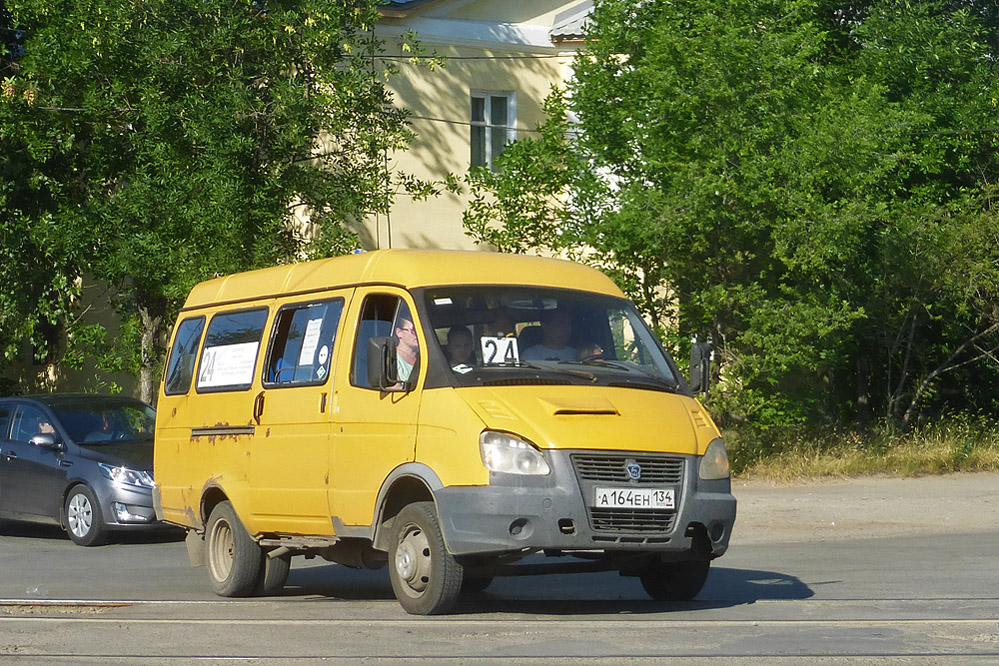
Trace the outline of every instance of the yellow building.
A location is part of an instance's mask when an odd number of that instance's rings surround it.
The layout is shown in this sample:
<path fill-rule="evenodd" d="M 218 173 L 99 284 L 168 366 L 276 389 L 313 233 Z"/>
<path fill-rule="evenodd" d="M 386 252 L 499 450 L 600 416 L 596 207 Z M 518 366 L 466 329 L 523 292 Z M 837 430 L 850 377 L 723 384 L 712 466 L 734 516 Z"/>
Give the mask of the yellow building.
<path fill-rule="evenodd" d="M 572 56 L 580 41 L 582 24 L 592 8 L 592 0 L 393 0 L 383 12 L 375 33 L 385 41 L 386 55 L 400 71 L 388 81 L 398 105 L 411 111 L 411 127 L 416 136 L 408 150 L 388 155 L 389 170 L 427 180 L 441 181 L 449 172 L 462 177 L 471 166 L 490 165 L 509 141 L 529 137 L 544 119 L 542 104 L 554 84 L 562 84 L 571 73 Z M 467 200 L 449 193 L 422 202 L 400 193 L 389 213 L 369 220 L 358 230 L 363 249 L 404 248 L 476 249 L 476 244 L 464 234 L 461 219 Z M 432 68 L 410 63 L 399 39 L 412 30 L 427 52 L 446 57 L 445 68 Z"/>

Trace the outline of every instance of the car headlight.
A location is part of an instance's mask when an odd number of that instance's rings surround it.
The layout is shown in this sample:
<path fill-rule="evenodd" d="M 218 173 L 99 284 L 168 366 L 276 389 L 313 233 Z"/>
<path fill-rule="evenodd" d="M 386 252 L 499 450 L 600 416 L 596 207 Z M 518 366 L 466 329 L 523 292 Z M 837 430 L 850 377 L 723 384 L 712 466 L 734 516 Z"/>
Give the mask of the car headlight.
<path fill-rule="evenodd" d="M 492 431 L 485 431 L 480 436 L 480 450 L 483 462 L 487 469 L 494 472 L 528 475 L 546 475 L 550 473 L 550 468 L 543 454 L 530 443 L 510 434 Z"/>
<path fill-rule="evenodd" d="M 122 466 L 115 466 L 104 463 L 97 463 L 105 477 L 117 484 L 143 488 L 151 488 L 155 485 L 152 476 L 147 472 L 139 470 L 135 470 Z"/>
<path fill-rule="evenodd" d="M 719 438 L 712 441 L 708 446 L 700 462 L 699 469 L 699 477 L 704 480 L 715 480 L 729 477 L 730 473 L 730 467 L 726 449 L 722 439 Z"/>

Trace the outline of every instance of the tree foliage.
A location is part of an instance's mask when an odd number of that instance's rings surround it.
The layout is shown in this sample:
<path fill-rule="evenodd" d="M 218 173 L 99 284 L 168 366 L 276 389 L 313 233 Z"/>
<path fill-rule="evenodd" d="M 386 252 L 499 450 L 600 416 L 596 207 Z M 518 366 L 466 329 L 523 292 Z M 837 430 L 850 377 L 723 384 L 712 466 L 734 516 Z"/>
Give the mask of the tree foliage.
<path fill-rule="evenodd" d="M 9 21 L 27 35 L 23 56 L 6 59 L 0 103 L 0 157 L 3 161 L 3 248 L 13 261 L 2 268 L 26 288 L 9 293 L 0 313 L 0 336 L 9 343 L 25 336 L 13 323 L 39 321 L 66 324 L 76 278 L 85 273 L 114 286 L 122 314 L 143 330 L 141 352 L 135 349 L 132 367 L 143 370 L 143 397 L 151 397 L 151 377 L 169 321 L 193 284 L 208 277 L 269 265 L 302 256 L 341 253 L 355 244 L 346 224 L 388 206 L 384 150 L 403 146 L 408 136 L 403 112 L 392 107 L 383 72 L 375 68 L 372 57 L 381 47 L 371 31 L 379 3 L 326 0 L 235 1 L 180 0 L 133 3 L 108 0 L 12 0 Z"/>
<path fill-rule="evenodd" d="M 571 254 L 613 269 L 621 282 L 679 352 L 692 335 L 711 333 L 720 354 L 723 382 L 714 404 L 727 418 L 764 424 L 808 420 L 842 422 L 878 414 L 908 426 L 924 406 L 985 407 L 974 384 L 995 385 L 999 292 L 993 185 L 999 172 L 995 115 L 999 90 L 995 68 L 999 14 L 991 4 L 954 1 L 907 2 L 883 0 L 844 6 L 824 0 L 690 0 L 641 2 L 597 1 L 585 46 L 574 62 L 575 78 L 566 91 L 553 93 L 541 140 L 517 142 L 503 152 L 496 172 L 481 170 L 469 177 L 473 197 L 465 225 L 476 239 L 516 252 L 537 249 Z"/>

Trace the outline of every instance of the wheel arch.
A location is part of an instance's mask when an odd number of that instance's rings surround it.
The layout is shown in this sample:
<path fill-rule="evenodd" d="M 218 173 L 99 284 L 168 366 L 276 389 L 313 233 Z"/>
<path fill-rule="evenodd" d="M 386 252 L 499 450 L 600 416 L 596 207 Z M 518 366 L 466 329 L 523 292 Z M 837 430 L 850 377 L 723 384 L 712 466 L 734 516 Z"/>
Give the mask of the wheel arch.
<path fill-rule="evenodd" d="M 226 493 L 220 486 L 213 484 L 208 484 L 204 489 L 201 496 L 199 515 L 200 528 L 204 530 L 207 524 L 209 517 L 216 506 L 224 501 L 230 501 L 229 497 Z"/>
<path fill-rule="evenodd" d="M 432 469 L 421 463 L 408 463 L 395 469 L 384 482 L 379 494 L 372 538 L 374 548 L 385 551 L 389 549 L 389 539 L 393 520 L 405 506 L 414 502 L 429 501 L 436 503 L 435 492 L 444 486 Z"/>

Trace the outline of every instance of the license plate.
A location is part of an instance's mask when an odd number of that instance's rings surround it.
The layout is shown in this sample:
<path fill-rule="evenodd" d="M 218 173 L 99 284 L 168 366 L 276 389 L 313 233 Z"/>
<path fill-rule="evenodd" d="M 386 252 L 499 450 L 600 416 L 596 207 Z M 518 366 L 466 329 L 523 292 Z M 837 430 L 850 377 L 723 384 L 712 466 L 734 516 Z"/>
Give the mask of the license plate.
<path fill-rule="evenodd" d="M 674 489 L 626 488 L 606 488 L 596 487 L 593 507 L 600 508 L 662 509 L 675 509 Z"/>

